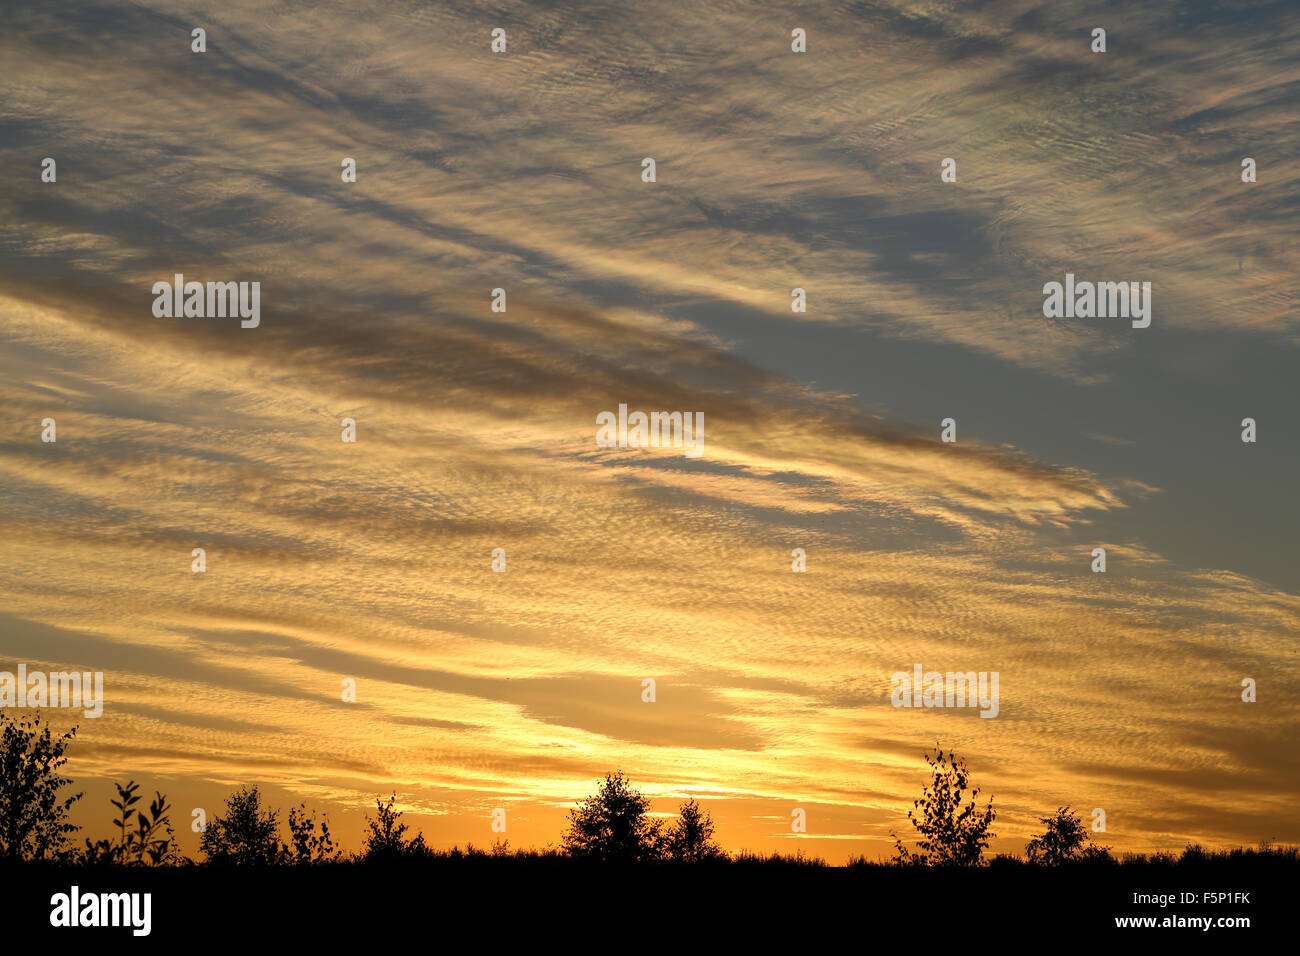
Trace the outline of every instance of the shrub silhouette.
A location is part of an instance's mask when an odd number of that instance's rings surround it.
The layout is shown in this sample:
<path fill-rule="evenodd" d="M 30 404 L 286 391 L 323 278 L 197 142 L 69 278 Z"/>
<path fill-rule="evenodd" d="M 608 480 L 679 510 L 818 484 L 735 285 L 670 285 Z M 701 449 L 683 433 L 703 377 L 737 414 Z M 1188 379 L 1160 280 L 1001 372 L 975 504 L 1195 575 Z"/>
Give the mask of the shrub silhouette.
<path fill-rule="evenodd" d="M 686 863 L 697 863 L 721 859 L 727 855 L 713 841 L 714 825 L 710 815 L 701 809 L 696 800 L 692 799 L 681 806 L 678 819 L 669 830 L 664 841 L 666 857 L 673 862 Z"/>
<path fill-rule="evenodd" d="M 226 816 L 215 816 L 204 828 L 200 841 L 200 848 L 209 863 L 220 865 L 274 865 L 286 861 L 287 853 L 278 840 L 278 811 L 270 810 L 262 811 L 260 790 L 254 786 L 240 789 L 226 799 Z"/>
<path fill-rule="evenodd" d="M 288 815 L 288 824 L 292 842 L 283 848 L 288 861 L 297 865 L 314 865 L 336 862 L 342 858 L 342 851 L 334 843 L 329 831 L 327 818 L 323 816 L 319 823 L 319 834 L 317 830 L 318 824 L 314 813 L 309 813 L 303 803 L 296 808 L 290 808 Z"/>
<path fill-rule="evenodd" d="M 1109 848 L 1098 846 L 1092 843 L 1092 835 L 1076 813 L 1067 806 L 1059 808 L 1052 816 L 1039 818 L 1046 828 L 1044 833 L 1031 839 L 1026 846 L 1027 859 L 1029 863 L 1056 866 L 1072 862 L 1102 862 L 1110 859 Z"/>
<path fill-rule="evenodd" d="M 80 828 L 68 822 L 68 810 L 84 795 L 80 793 L 61 799 L 58 792 L 72 781 L 57 772 L 66 762 L 65 752 L 76 733 L 75 727 L 61 736 L 53 736 L 48 726 L 42 728 L 39 715 L 31 720 L 14 720 L 0 713 L 3 729 L 0 733 L 0 861 L 36 861 L 65 859 L 69 848 L 69 836 Z"/>
<path fill-rule="evenodd" d="M 377 818 L 373 819 L 367 816 L 369 831 L 365 838 L 360 856 L 366 862 L 390 862 L 425 857 L 429 855 L 422 833 L 410 840 L 403 839 L 408 827 L 400 822 L 401 812 L 394 810 L 395 792 L 385 804 L 376 797 Z"/>
<path fill-rule="evenodd" d="M 782 854 L 778 852 L 765 854 L 742 850 L 733 857 L 726 857 L 736 864 L 745 866 L 756 865 L 773 866 L 787 868 L 824 868 L 829 866 L 823 858 L 807 854 L 801 848 L 793 854 Z"/>
<path fill-rule="evenodd" d="M 118 816 L 112 823 L 120 829 L 118 842 L 105 839 L 93 843 L 87 838 L 81 861 L 88 864 L 109 864 L 160 865 L 179 861 L 178 851 L 169 817 L 170 807 L 161 793 L 156 791 L 146 814 L 134 806 L 142 799 L 138 794 L 139 785 L 131 781 L 125 787 L 115 783 L 118 798 L 110 801 L 117 810 Z"/>
<path fill-rule="evenodd" d="M 896 852 L 895 862 L 908 865 L 977 866 L 983 864 L 983 853 L 992 834 L 989 829 L 995 817 L 991 799 L 982 811 L 974 803 L 980 792 L 977 788 L 966 797 L 969 775 L 964 761 L 936 746 L 935 755 L 924 755 L 933 772 L 933 779 L 908 813 L 908 818 L 921 837 L 917 844 L 918 851 L 910 851 L 894 833 Z"/>
<path fill-rule="evenodd" d="M 664 855 L 664 840 L 661 821 L 648 818 L 649 799 L 631 785 L 621 770 L 605 776 L 596 794 L 580 801 L 578 808 L 569 812 L 568 828 L 563 836 L 563 847 L 570 856 L 605 862 L 647 862 L 659 859 Z"/>

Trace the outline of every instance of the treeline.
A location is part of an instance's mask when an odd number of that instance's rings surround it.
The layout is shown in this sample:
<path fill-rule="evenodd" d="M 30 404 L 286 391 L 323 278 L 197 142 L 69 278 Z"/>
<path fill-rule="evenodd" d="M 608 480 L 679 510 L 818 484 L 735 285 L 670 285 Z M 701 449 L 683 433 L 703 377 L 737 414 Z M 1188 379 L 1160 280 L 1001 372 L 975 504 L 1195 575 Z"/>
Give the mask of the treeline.
<path fill-rule="evenodd" d="M 327 819 L 300 805 L 289 810 L 284 821 L 289 837 L 284 839 L 279 811 L 265 806 L 258 786 L 239 788 L 200 832 L 200 862 L 179 853 L 166 796 L 157 792 L 147 804 L 135 781 L 115 785 L 113 837 L 76 844 L 68 811 L 84 794 L 61 795 L 72 781 L 59 773 L 77 728 L 57 737 L 37 717 L 29 721 L 0 717 L 0 863 L 38 862 L 72 866 L 320 866 L 358 864 L 396 865 L 437 863 L 586 861 L 625 864 L 756 864 L 791 867 L 827 867 L 823 858 L 803 854 L 727 853 L 716 842 L 712 816 L 694 800 L 685 801 L 672 821 L 650 816 L 650 801 L 621 771 L 605 775 L 595 792 L 571 811 L 559 846 L 513 850 L 504 839 L 487 848 L 434 849 L 402 822 L 395 795 L 377 801 L 359 849 L 349 854 L 332 839 Z M 1116 854 L 1094 842 L 1090 830 L 1068 806 L 1040 819 L 1045 830 L 1027 843 L 1025 856 L 986 855 L 996 813 L 990 800 L 980 808 L 964 761 L 938 748 L 925 756 L 933 776 L 907 815 L 916 837 L 910 846 L 896 835 L 893 859 L 854 858 L 849 867 L 937 867 L 1101 865 L 1130 866 L 1259 861 L 1289 865 L 1300 863 L 1300 847 L 1208 851 L 1191 844 L 1180 854 Z"/>

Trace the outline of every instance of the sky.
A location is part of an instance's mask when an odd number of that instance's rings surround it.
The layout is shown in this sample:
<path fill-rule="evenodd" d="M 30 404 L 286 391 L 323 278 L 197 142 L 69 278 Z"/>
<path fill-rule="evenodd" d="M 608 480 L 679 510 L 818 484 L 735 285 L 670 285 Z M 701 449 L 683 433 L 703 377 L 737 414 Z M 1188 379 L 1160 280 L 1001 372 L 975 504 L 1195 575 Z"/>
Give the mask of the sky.
<path fill-rule="evenodd" d="M 567 810 L 619 768 L 667 815 L 692 796 L 711 811 L 726 849 L 886 857 L 928 775 L 921 754 L 937 742 L 961 755 L 999 812 L 993 850 L 1014 853 L 1057 806 L 1106 810 L 1105 843 L 1123 851 L 1300 840 L 1297 503 L 1300 13 L 1293 4 L 959 3 L 227 3 L 2 4 L 0 96 L 0 669 L 103 671 L 104 716 L 45 710 L 57 727 L 80 725 L 67 771 L 86 792 L 75 819 L 104 837 L 112 780 L 168 793 L 183 851 L 197 853 L 191 810 L 216 813 L 232 788 L 256 782 L 280 808 L 305 802 L 353 849 L 375 796 L 391 794 L 433 846 L 558 843 Z M 1151 323 L 1043 316 L 1044 283 L 1078 280 L 1151 283 Z M 891 674 L 928 670 L 999 673 L 1000 710 L 893 707 Z M 598 445 L 597 415 L 628 409 L 703 413 L 704 451 Z M 154 315 L 154 282 L 260 282 L 260 321 Z"/>

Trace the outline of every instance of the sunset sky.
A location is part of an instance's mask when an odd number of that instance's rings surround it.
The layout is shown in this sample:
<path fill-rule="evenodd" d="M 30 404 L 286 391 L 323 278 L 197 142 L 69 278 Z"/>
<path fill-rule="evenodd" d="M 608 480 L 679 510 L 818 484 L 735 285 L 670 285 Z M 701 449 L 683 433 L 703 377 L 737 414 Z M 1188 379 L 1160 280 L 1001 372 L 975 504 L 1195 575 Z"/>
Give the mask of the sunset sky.
<path fill-rule="evenodd" d="M 1108 814 L 1102 842 L 1123 850 L 1300 840 L 1297 485 L 1300 481 L 1300 10 L 1294 5 L 981 2 L 875 3 L 149 3 L 6 4 L 0 68 L 0 669 L 104 671 L 104 717 L 45 711 L 57 728 L 81 724 L 66 770 L 88 794 L 74 819 L 104 837 L 112 779 L 168 793 L 183 851 L 197 855 L 191 808 L 216 812 L 235 785 L 260 783 L 275 805 L 322 809 L 349 850 L 376 795 L 391 793 L 432 845 L 492 844 L 491 810 L 505 808 L 512 847 L 558 843 L 566 810 L 619 767 L 667 813 L 692 796 L 712 812 L 726 849 L 887 856 L 927 775 L 921 753 L 936 741 L 962 755 L 999 812 L 993 850 L 1020 853 L 1038 818 L 1063 805 Z M 704 413 L 704 453 L 596 446 L 596 415 L 619 407 Z M 1152 283 L 1152 322 L 1043 318 L 1043 284 L 1078 279 Z M 152 286 L 178 273 L 188 280 L 261 282 L 261 321 L 154 317 Z M 925 669 L 1000 673 L 1000 711 L 893 708 L 890 674 Z M 1107 53 L 1090 52 L 1092 28 L 1107 29 Z M 192 28 L 207 30 L 207 53 L 191 53 Z M 791 572 L 792 548 L 807 549 L 807 573 Z M 808 833 L 791 833 L 793 808 L 807 810 Z M 1258 421 L 1258 442 L 1241 442 L 1242 418 Z M 1257 161 L 1258 183 L 1241 182 L 1242 158 Z M 793 28 L 807 30 L 808 53 L 791 52 Z M 42 158 L 57 160 L 57 182 L 40 181 Z M 357 182 L 341 182 L 342 158 L 356 158 Z M 494 27 L 506 29 L 507 53 L 489 50 Z M 1090 571 L 1095 547 L 1107 549 L 1107 573 Z"/>

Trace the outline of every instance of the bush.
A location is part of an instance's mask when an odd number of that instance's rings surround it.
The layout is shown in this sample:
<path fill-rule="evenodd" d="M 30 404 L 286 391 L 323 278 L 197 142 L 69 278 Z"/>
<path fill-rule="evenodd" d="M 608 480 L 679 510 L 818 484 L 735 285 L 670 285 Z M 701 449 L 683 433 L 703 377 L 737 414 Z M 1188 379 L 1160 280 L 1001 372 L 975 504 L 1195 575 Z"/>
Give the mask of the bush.
<path fill-rule="evenodd" d="M 921 837 L 917 844 L 918 850 L 909 850 L 895 834 L 896 863 L 906 865 L 978 866 L 983 862 L 982 855 L 994 833 L 989 829 L 995 817 L 991 799 L 982 811 L 974 803 L 980 792 L 977 788 L 966 798 L 969 776 L 964 761 L 937 747 L 935 755 L 924 755 L 933 772 L 933 779 L 908 813 L 908 818 Z"/>
<path fill-rule="evenodd" d="M 402 813 L 394 810 L 395 792 L 386 803 L 376 798 L 377 816 L 373 818 L 367 817 L 369 829 L 362 847 L 361 859 L 367 862 L 392 862 L 422 858 L 431 855 L 421 834 L 407 841 L 404 836 L 408 827 L 399 821 Z M 475 852 L 472 846 L 468 848 L 471 855 Z"/>
<path fill-rule="evenodd" d="M 1030 840 L 1025 848 L 1030 863 L 1054 866 L 1076 862 L 1087 862 L 1094 863 L 1111 861 L 1109 848 L 1093 845 L 1091 833 L 1076 813 L 1067 806 L 1058 809 L 1052 816 L 1039 819 L 1046 827 L 1044 833 Z"/>
<path fill-rule="evenodd" d="M 227 798 L 226 815 L 209 821 L 201 834 L 200 848 L 210 863 L 221 865 L 274 865 L 284 862 L 287 855 L 278 838 L 278 812 L 273 810 L 262 811 L 260 790 L 256 786 L 242 788 Z"/>
<path fill-rule="evenodd" d="M 161 793 L 156 791 L 154 800 L 150 803 L 147 815 L 134 806 L 142 799 L 138 794 L 139 785 L 131 780 L 126 786 L 115 784 L 118 799 L 110 801 L 119 814 L 112 822 L 119 828 L 119 841 L 103 840 L 93 843 L 87 838 L 81 861 L 89 865 L 106 864 L 161 865 L 180 862 L 173 829 L 170 822 L 170 807 Z"/>

